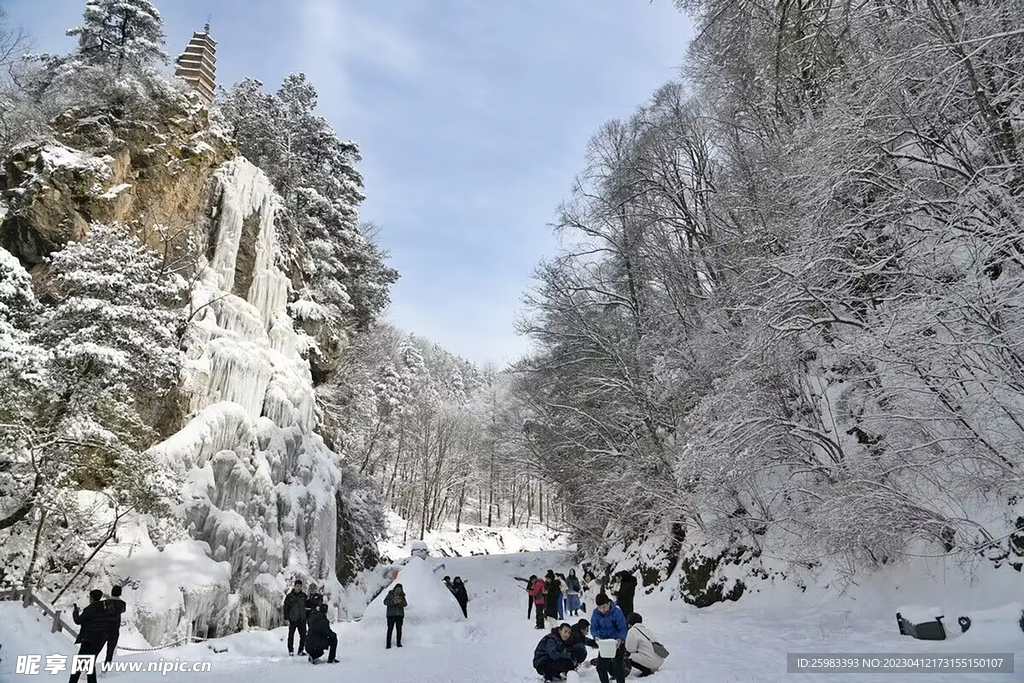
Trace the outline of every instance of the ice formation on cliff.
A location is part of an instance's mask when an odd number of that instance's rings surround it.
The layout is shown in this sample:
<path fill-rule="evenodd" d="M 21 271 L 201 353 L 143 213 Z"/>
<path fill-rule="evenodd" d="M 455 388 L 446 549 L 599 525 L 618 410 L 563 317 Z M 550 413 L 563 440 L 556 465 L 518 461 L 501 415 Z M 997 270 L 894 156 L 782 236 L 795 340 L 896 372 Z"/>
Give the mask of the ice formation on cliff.
<path fill-rule="evenodd" d="M 150 451 L 168 462 L 181 480 L 184 502 L 179 512 L 193 542 L 174 545 L 175 562 L 207 567 L 211 561 L 229 566 L 228 585 L 218 586 L 206 569 L 204 586 L 170 586 L 184 595 L 182 604 L 168 603 L 177 615 L 154 615 L 139 625 L 144 636 L 155 644 L 214 627 L 219 633 L 245 626 L 269 627 L 277 623 L 286 583 L 296 576 L 336 587 L 334 574 L 337 522 L 335 491 L 341 476 L 335 457 L 316 433 L 315 399 L 309 363 L 299 353 L 306 345 L 286 311 L 290 279 L 277 265 L 281 260 L 275 225 L 281 201 L 263 172 L 241 156 L 220 166 L 213 179 L 209 259 L 192 293 L 192 319 L 185 384 L 192 417 L 183 429 Z M 187 584 L 189 572 L 178 572 L 169 582 Z M 121 574 L 132 573 L 127 560 Z"/>

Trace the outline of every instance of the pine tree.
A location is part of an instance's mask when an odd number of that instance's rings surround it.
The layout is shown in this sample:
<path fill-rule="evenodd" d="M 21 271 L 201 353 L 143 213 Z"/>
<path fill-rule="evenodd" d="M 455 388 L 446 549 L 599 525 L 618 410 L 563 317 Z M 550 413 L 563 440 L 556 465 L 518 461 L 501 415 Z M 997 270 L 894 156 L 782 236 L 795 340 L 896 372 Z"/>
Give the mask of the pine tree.
<path fill-rule="evenodd" d="M 386 255 L 360 231 L 358 208 L 363 199 L 362 178 L 355 166 L 360 159 L 358 147 L 354 143 L 342 140 L 324 118 L 316 114 L 317 91 L 302 73 L 287 76 L 276 93 L 265 93 L 260 82 L 249 78 L 231 88 L 222 109 L 243 154 L 266 172 L 285 201 L 291 258 L 305 285 L 299 291 L 300 303 L 292 309 L 297 317 L 327 322 L 333 329 L 365 329 L 389 303 L 389 289 L 399 274 L 385 264 Z"/>
<path fill-rule="evenodd" d="M 163 50 L 165 39 L 162 16 L 150 0 L 88 0 L 84 9 L 82 25 L 68 30 L 67 35 L 79 38 L 78 53 L 87 64 L 113 67 L 119 76 L 125 69 L 137 69 L 151 65 L 155 62 L 167 62 L 167 56 Z"/>

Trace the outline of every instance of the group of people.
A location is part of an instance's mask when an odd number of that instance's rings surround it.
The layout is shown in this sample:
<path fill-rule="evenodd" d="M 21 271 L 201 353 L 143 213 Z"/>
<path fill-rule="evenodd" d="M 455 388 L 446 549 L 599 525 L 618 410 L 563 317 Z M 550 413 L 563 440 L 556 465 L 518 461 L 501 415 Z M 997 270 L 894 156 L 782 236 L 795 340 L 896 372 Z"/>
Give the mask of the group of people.
<path fill-rule="evenodd" d="M 455 598 L 459 605 L 465 617 L 468 618 L 468 594 L 464 583 L 461 577 L 456 576 L 453 581 L 450 576 L 445 576 L 443 580 L 445 585 Z"/>
<path fill-rule="evenodd" d="M 551 621 L 564 619 L 565 615 L 576 616 L 586 611 L 585 595 L 589 588 L 587 575 L 585 573 L 583 582 L 578 578 L 575 569 L 571 569 L 567 575 L 549 570 L 543 579 L 532 574 L 528 579 L 515 577 L 526 584 L 528 612 L 528 620 L 536 606 L 536 629 L 545 629 L 545 617 Z"/>
<path fill-rule="evenodd" d="M 575 624 L 562 623 L 541 639 L 534 652 L 533 667 L 547 681 L 553 681 L 580 667 L 596 666 L 600 683 L 609 683 L 609 675 L 613 676 L 617 683 L 624 683 L 625 677 L 635 668 L 641 678 L 651 675 L 661 667 L 667 653 L 654 634 L 644 626 L 642 616 L 634 611 L 627 619 L 620 608 L 604 593 L 599 593 L 595 600 L 596 606 L 590 622 L 582 618 Z M 610 654 L 601 647 L 601 641 L 614 641 L 614 654 Z M 588 661 L 587 646 L 600 649 L 598 656 Z"/>
<path fill-rule="evenodd" d="M 595 598 L 596 607 L 589 622 L 584 618 L 571 625 L 566 622 L 556 626 L 550 623 L 567 611 L 573 615 L 586 609 L 585 603 L 572 601 L 572 597 L 586 592 L 588 586 L 571 585 L 570 580 L 575 578 L 575 569 L 566 577 L 548 570 L 545 580 L 532 575 L 527 581 L 530 604 L 537 611 L 536 628 L 545 629 L 545 616 L 551 631 L 541 639 L 534 652 L 533 667 L 549 682 L 581 667 L 596 666 L 601 683 L 609 683 L 609 675 L 614 676 L 617 683 L 622 683 L 630 671 L 636 669 L 641 677 L 649 676 L 663 664 L 667 652 L 655 636 L 643 624 L 643 617 L 634 611 L 634 599 L 637 581 L 630 572 L 619 572 L 615 603 L 602 589 Z M 599 649 L 598 657 L 588 661 L 587 646 Z M 586 582 L 601 584 L 587 571 L 584 576 Z M 600 647 L 599 641 L 614 641 L 614 648 Z M 561 614 L 558 607 L 563 601 L 563 591 L 566 599 Z"/>
<path fill-rule="evenodd" d="M 94 589 L 89 592 L 90 603 L 81 611 L 76 603 L 73 607 L 72 617 L 75 624 L 79 625 L 79 635 L 75 642 L 80 645 L 79 656 L 97 657 L 106 646 L 105 666 L 111 663 L 119 638 L 122 616 L 126 609 L 126 604 L 121 598 L 122 590 L 120 586 L 113 586 L 109 597 L 104 596 L 103 590 Z M 87 671 L 87 683 L 97 683 L 96 667 L 94 666 Z M 82 671 L 78 670 L 72 673 L 70 679 L 71 683 L 77 683 Z"/>
<path fill-rule="evenodd" d="M 567 616 L 578 616 L 587 612 L 586 596 L 591 589 L 591 584 L 597 585 L 601 593 L 601 581 L 585 568 L 582 582 L 577 576 L 575 569 L 570 569 L 568 575 L 548 570 L 543 579 L 531 574 L 529 579 L 515 577 L 526 584 L 528 612 L 528 620 L 532 611 L 536 610 L 536 628 L 540 630 L 553 628 L 556 623 Z M 616 575 L 618 583 L 615 593 L 617 604 L 627 617 L 632 613 L 637 580 L 630 572 L 623 571 Z"/>
<path fill-rule="evenodd" d="M 283 615 L 289 626 L 287 644 L 289 656 L 294 655 L 294 636 L 297 631 L 299 635 L 298 655 L 306 654 L 311 663 L 315 663 L 327 650 L 328 654 L 328 663 L 336 663 L 337 636 L 331 628 L 327 613 L 328 608 L 323 595 L 318 591 L 315 583 L 310 583 L 310 592 L 308 596 L 303 590 L 303 582 L 297 579 L 293 585 L 292 591 L 285 596 L 283 607 Z"/>

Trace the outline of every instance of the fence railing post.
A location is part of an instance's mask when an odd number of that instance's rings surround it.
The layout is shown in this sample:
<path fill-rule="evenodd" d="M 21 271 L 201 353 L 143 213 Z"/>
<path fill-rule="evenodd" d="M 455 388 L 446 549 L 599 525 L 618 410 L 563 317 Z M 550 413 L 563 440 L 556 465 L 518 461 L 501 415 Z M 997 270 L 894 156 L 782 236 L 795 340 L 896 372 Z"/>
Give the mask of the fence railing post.
<path fill-rule="evenodd" d="M 24 594 L 22 603 L 24 608 L 30 608 L 32 603 L 32 594 L 30 588 L 24 588 Z"/>
<path fill-rule="evenodd" d="M 61 618 L 62 610 L 56 610 L 54 614 L 54 618 L 51 633 L 60 633 L 63 629 L 63 624 Z"/>

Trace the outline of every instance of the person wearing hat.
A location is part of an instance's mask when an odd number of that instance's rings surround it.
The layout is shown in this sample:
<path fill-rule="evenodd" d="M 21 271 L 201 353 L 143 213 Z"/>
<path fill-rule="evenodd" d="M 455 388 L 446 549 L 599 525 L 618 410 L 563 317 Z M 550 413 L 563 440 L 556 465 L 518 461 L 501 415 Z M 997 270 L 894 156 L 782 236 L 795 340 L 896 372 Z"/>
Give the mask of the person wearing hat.
<path fill-rule="evenodd" d="M 287 643 L 289 656 L 293 655 L 294 634 L 298 630 L 299 636 L 298 655 L 305 654 L 306 625 L 307 609 L 306 605 L 307 597 L 302 588 L 302 581 L 296 578 L 292 590 L 285 598 L 283 606 L 283 615 L 289 626 Z"/>

